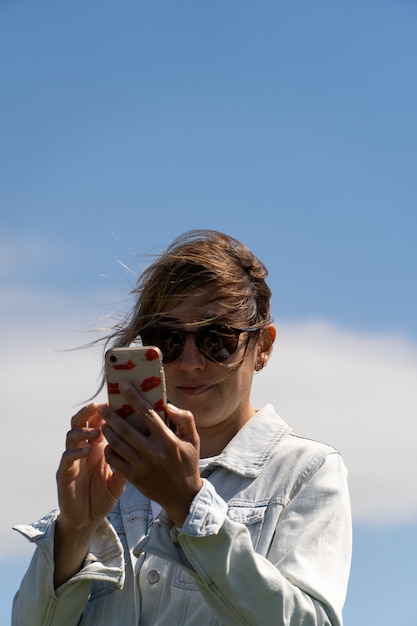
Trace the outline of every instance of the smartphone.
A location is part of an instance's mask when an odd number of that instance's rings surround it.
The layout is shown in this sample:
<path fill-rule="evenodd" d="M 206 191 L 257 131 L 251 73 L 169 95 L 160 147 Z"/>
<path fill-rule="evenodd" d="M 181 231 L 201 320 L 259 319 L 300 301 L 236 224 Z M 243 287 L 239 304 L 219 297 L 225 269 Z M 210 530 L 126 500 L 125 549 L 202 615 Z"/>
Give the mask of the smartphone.
<path fill-rule="evenodd" d="M 167 402 L 165 378 L 162 362 L 162 354 L 159 348 L 151 346 L 139 346 L 137 347 L 113 348 L 108 350 L 105 355 L 105 370 L 109 404 L 117 413 L 142 432 L 144 432 L 144 426 L 139 417 L 135 413 L 133 408 L 129 405 L 121 394 L 119 388 L 119 383 L 124 380 L 129 381 L 137 390 L 152 406 L 166 423 L 165 409 Z"/>

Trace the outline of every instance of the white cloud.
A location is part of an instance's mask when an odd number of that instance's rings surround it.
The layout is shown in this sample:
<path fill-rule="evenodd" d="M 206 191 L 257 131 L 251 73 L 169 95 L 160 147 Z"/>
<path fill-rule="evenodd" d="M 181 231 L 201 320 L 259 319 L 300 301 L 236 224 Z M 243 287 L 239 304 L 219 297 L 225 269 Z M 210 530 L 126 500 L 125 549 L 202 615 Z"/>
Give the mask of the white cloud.
<path fill-rule="evenodd" d="M 414 487 L 417 453 L 416 387 L 417 371 L 417 348 L 400 337 L 366 336 L 319 322 L 299 324 L 280 323 L 274 356 L 264 371 L 255 377 L 254 400 L 256 405 L 272 402 L 278 411 L 299 433 L 332 443 L 341 450 L 349 468 L 353 511 L 356 520 L 376 524 L 402 521 L 417 516 L 417 493 Z M 9 504 L 3 507 L 0 523 L 0 549 L 3 557 L 28 551 L 25 540 L 10 530 L 13 524 L 36 519 L 56 505 L 55 475 L 71 416 L 77 409 L 77 405 L 95 392 L 101 368 L 101 352 L 99 348 L 85 351 L 63 352 L 62 348 L 85 342 L 86 337 L 72 334 L 73 329 L 83 327 L 82 317 L 74 303 L 61 301 L 53 306 L 53 320 L 46 309 L 43 318 L 29 329 L 13 318 L 2 320 L 2 450 L 3 502 Z"/>
<path fill-rule="evenodd" d="M 349 470 L 349 474 L 354 520 L 378 525 L 405 521 L 417 518 L 417 492 L 415 488 L 415 477 L 417 473 L 417 347 L 401 336 L 370 335 L 352 332 L 320 321 L 300 324 L 280 324 L 274 356 L 264 371 L 255 379 L 254 398 L 258 404 L 271 399 L 280 414 L 298 433 L 331 443 L 341 451 Z"/>
<path fill-rule="evenodd" d="M 36 303 L 45 305 L 43 318 L 37 305 L 33 310 L 32 292 L 15 291 L 17 293 L 2 293 L 8 301 L 17 303 L 16 316 L 3 317 L 0 335 L 2 359 L 0 386 L 2 401 L 2 440 L 1 473 L 4 485 L 3 502 L 8 504 L 3 506 L 0 524 L 0 551 L 3 557 L 25 550 L 24 540 L 10 530 L 12 525 L 37 518 L 56 506 L 55 472 L 62 452 L 71 416 L 78 410 L 78 406 L 94 394 L 98 386 L 101 369 L 101 348 L 85 350 L 66 350 L 92 340 L 95 335 L 74 332 L 89 327 L 92 320 L 83 319 L 74 302 L 46 294 L 36 294 Z M 22 310 L 27 312 L 26 320 Z"/>

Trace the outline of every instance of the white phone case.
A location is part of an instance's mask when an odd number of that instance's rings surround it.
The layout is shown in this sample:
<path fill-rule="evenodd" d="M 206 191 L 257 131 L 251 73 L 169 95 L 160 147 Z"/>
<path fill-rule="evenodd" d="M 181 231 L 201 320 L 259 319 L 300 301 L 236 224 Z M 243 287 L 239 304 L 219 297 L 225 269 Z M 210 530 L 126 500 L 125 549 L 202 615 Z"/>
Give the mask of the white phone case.
<path fill-rule="evenodd" d="M 166 396 L 164 371 L 162 363 L 162 355 L 159 348 L 151 346 L 137 347 L 113 348 L 107 351 L 105 355 L 105 368 L 109 405 L 120 415 L 142 430 L 134 418 L 134 410 L 126 401 L 119 391 L 119 383 L 124 380 L 129 381 L 146 399 L 166 423 L 165 408 L 167 401 Z"/>

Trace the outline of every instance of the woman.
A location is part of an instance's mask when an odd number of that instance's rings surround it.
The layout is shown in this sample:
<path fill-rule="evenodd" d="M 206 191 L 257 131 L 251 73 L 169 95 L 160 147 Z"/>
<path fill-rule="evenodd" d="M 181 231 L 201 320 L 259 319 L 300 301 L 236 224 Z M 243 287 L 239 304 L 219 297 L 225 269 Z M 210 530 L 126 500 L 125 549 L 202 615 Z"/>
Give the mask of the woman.
<path fill-rule="evenodd" d="M 104 625 L 212 626 L 219 624 L 262 626 L 340 626 L 350 566 L 351 524 L 345 467 L 339 453 L 330 446 L 296 436 L 269 404 L 255 411 L 250 398 L 253 375 L 268 363 L 276 333 L 270 314 L 270 293 L 263 264 L 240 242 L 216 231 L 192 231 L 177 239 L 143 274 L 136 289 L 137 303 L 128 320 L 116 329 L 106 343 L 125 347 L 140 338 L 144 345 L 157 345 L 162 349 L 169 402 L 166 412 L 172 427 L 167 427 L 131 384 L 121 384 L 123 394 L 145 425 L 147 434 L 141 434 L 106 405 L 90 405 L 75 414 L 57 475 L 59 508 L 34 525 L 17 528 L 38 546 L 13 606 L 13 626 L 49 626 Z"/>

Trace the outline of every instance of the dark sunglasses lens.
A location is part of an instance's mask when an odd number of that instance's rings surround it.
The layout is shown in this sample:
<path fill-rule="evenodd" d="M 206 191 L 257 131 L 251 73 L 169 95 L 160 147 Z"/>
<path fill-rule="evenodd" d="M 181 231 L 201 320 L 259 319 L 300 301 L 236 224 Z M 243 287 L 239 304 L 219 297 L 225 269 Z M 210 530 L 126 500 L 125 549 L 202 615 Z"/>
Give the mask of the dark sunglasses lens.
<path fill-rule="evenodd" d="M 215 325 L 210 325 L 198 331 L 196 339 L 199 350 L 209 359 L 218 362 L 222 362 L 226 360 L 236 351 L 239 338 L 239 334 L 235 331 L 227 326 Z"/>
<path fill-rule="evenodd" d="M 207 359 L 221 363 L 227 360 L 236 351 L 239 339 L 240 332 L 227 326 L 221 325 L 212 324 L 202 327 L 194 333 L 197 347 L 199 350 Z M 159 347 L 162 353 L 164 362 L 168 363 L 173 361 L 179 357 L 184 347 L 187 331 L 175 328 L 163 327 L 155 327 L 147 329 L 141 333 L 141 337 L 143 345 L 153 345 Z"/>
<path fill-rule="evenodd" d="M 173 361 L 179 356 L 183 348 L 185 336 L 181 330 L 160 327 L 162 328 L 151 328 L 145 331 L 141 335 L 142 341 L 144 345 L 153 345 L 159 347 L 163 356 L 163 360 L 165 363 Z"/>

